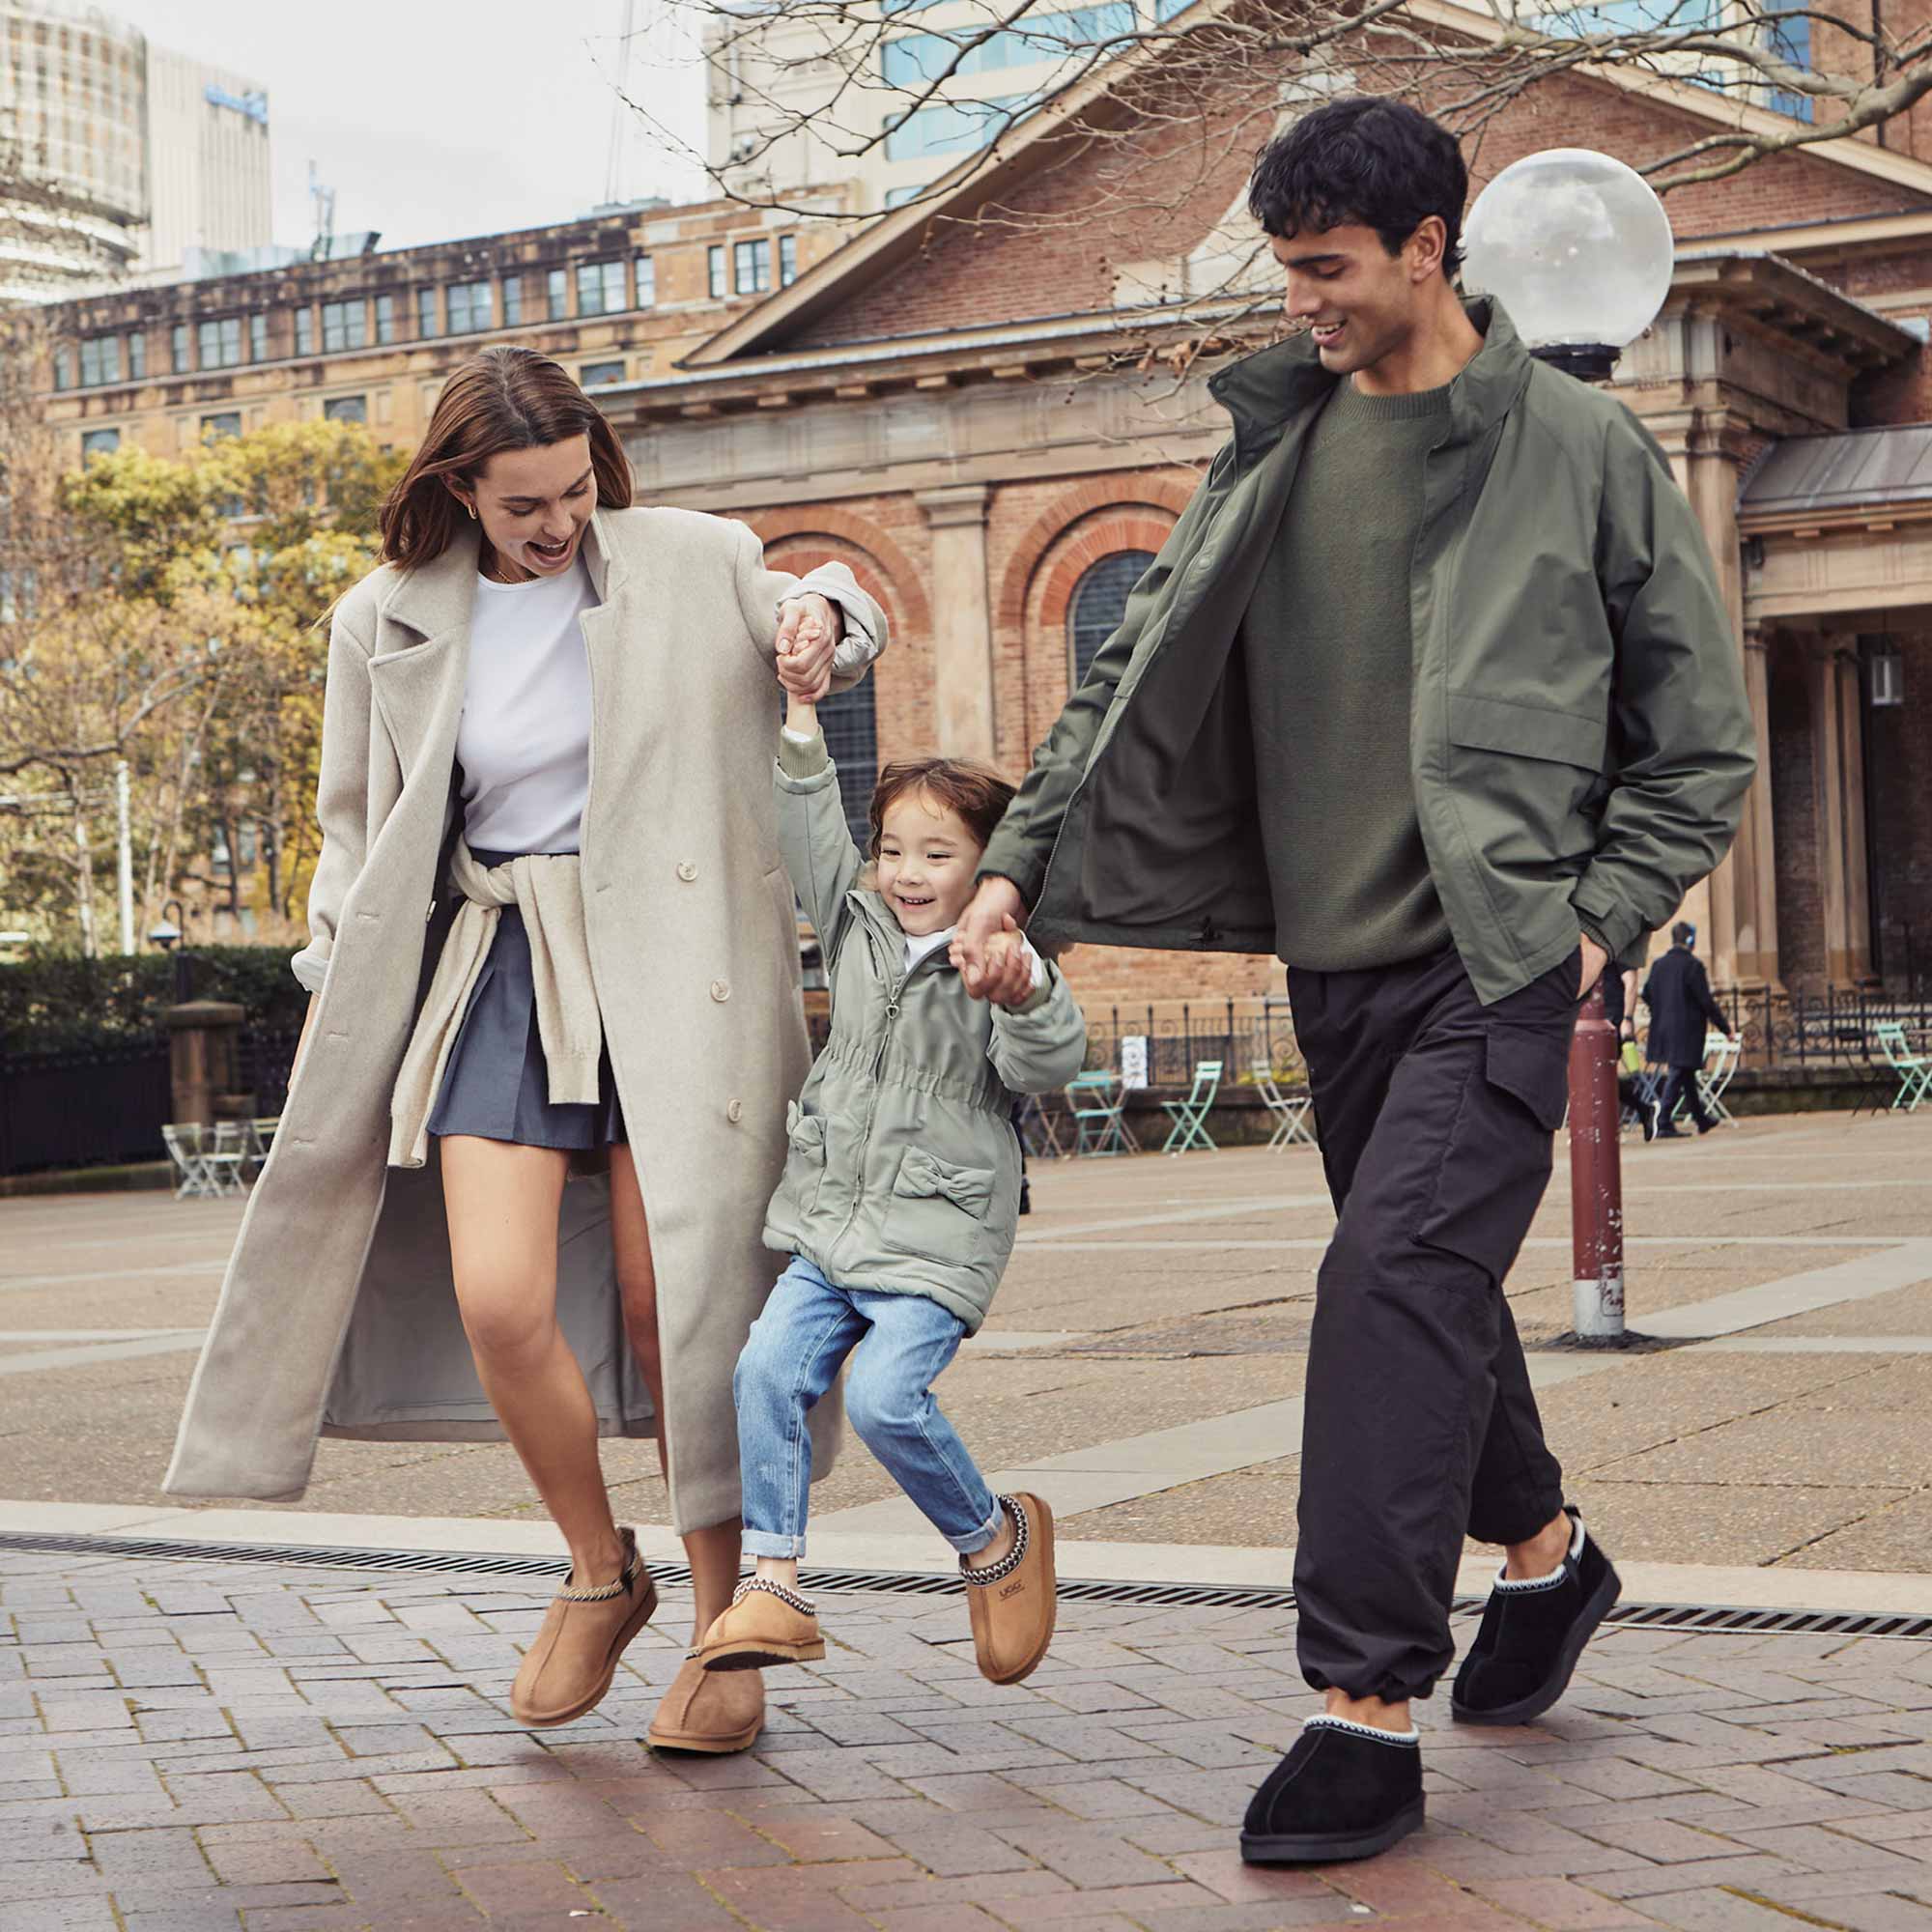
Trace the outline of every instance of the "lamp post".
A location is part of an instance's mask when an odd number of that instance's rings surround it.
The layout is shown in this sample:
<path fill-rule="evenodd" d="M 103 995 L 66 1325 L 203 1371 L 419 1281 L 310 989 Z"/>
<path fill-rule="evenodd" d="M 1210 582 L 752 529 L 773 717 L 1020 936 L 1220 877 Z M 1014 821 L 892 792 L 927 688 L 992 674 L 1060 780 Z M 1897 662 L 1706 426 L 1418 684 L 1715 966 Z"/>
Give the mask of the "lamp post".
<path fill-rule="evenodd" d="M 148 932 L 148 941 L 165 952 L 173 952 L 174 1000 L 177 1005 L 186 1004 L 192 997 L 192 963 L 185 943 L 185 912 L 179 898 L 164 902 L 160 919 Z M 171 910 L 177 916 L 172 922 L 167 915 Z"/>
<path fill-rule="evenodd" d="M 1527 156 L 1498 173 L 1478 198 L 1465 221 L 1465 286 L 1499 298 L 1525 345 L 1539 358 L 1586 383 L 1607 381 L 1624 348 L 1652 325 L 1670 288 L 1675 240 L 1658 196 L 1634 171 L 1609 156 L 1582 149 L 1554 149 Z M 1579 1342 L 1615 1348 L 1626 1340 L 1616 1033 L 1606 1018 L 1601 980 L 1582 1003 L 1576 1023 L 1569 1061 L 1574 1331 Z"/>

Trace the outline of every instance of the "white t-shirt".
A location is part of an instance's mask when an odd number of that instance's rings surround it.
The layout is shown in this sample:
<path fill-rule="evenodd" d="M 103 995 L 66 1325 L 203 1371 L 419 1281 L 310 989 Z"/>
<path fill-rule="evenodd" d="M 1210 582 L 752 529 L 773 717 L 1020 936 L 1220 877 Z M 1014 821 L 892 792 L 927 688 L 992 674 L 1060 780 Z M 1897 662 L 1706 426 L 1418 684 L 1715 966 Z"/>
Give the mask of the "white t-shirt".
<path fill-rule="evenodd" d="M 908 934 L 904 936 L 904 971 L 909 974 L 923 959 L 950 945 L 956 932 L 956 927 L 949 927 L 935 934 L 916 936 Z M 1020 944 L 1030 966 L 1033 985 L 1036 991 L 1044 984 L 1044 967 L 1041 959 L 1022 934 Z"/>
<path fill-rule="evenodd" d="M 469 661 L 456 753 L 462 771 L 466 838 L 471 848 L 511 853 L 567 853 L 579 850 L 582 816 L 587 796 L 591 704 L 589 666 L 580 619 L 598 600 L 581 555 L 570 572 L 505 585 L 478 575 L 470 631 Z"/>

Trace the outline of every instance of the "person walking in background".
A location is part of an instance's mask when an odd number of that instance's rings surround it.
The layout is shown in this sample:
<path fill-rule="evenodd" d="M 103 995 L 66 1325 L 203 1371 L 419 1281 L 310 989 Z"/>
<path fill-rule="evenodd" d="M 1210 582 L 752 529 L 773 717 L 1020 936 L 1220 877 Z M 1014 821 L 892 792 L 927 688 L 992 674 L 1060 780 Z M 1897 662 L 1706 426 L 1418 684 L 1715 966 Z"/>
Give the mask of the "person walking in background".
<path fill-rule="evenodd" d="M 1662 1121 L 1656 1082 L 1646 1083 L 1640 1074 L 1641 1063 L 1635 1039 L 1636 968 L 1606 971 L 1601 980 L 1605 1018 L 1615 1031 L 1618 1073 L 1617 1080 L 1620 1109 L 1634 1113 L 1640 1122 L 1643 1138 L 1647 1143 L 1655 1138 Z"/>
<path fill-rule="evenodd" d="M 564 1724 L 594 1707 L 657 1598 L 631 1530 L 617 1527 L 599 1460 L 600 1435 L 654 1436 L 692 1576 L 696 1634 L 725 1605 L 740 1570 L 738 1452 L 728 1403 L 732 1365 L 776 1276 L 757 1231 L 784 1155 L 783 1109 L 809 1067 L 792 896 L 779 868 L 769 786 L 771 673 L 780 648 L 838 684 L 854 684 L 887 642 L 885 614 L 839 563 L 801 579 L 769 569 L 745 525 L 679 509 L 633 507 L 631 467 L 612 428 L 560 365 L 527 349 L 495 346 L 474 355 L 443 385 L 423 442 L 381 513 L 384 561 L 337 603 L 330 634 L 318 803 L 323 840 L 307 905 L 312 940 L 292 964 L 312 998 L 277 1143 L 248 1204 L 164 1486 L 173 1495 L 295 1498 L 306 1485 L 321 1433 L 386 1441 L 509 1439 L 568 1548 L 572 1567 L 508 1690 L 521 1724 Z M 652 1745 L 716 1754 L 749 1747 L 764 1720 L 759 1678 L 709 1679 L 688 1661 L 650 1722 Z M 830 1404 L 818 1421 L 829 1464 L 838 1420 Z"/>
<path fill-rule="evenodd" d="M 780 659 L 789 698 L 776 773 L 781 850 L 820 943 L 831 992 L 832 1034 L 790 1115 L 790 1156 L 765 1223 L 765 1245 L 791 1259 L 741 1353 L 734 1381 L 743 1469 L 745 1547 L 757 1568 L 704 1634 L 696 1656 L 708 1671 L 729 1672 L 823 1656 L 815 1610 L 797 1591 L 812 1464 L 806 1419 L 850 1359 L 845 1406 L 855 1431 L 960 1556 L 979 1667 L 995 1684 L 1023 1680 L 1044 1657 L 1056 1617 L 1052 1511 L 1035 1494 L 996 1496 L 931 1395 L 931 1384 L 984 1318 L 1014 1243 L 1022 1155 L 1011 1119 L 1014 1096 L 1062 1087 L 1084 1064 L 1086 1024 L 1063 977 L 1014 932 L 995 943 L 1022 971 L 1023 983 L 991 1007 L 968 993 L 950 950 L 985 841 L 1014 794 L 1011 786 L 981 767 L 939 758 L 888 766 L 871 799 L 871 875 L 849 832 L 814 705 L 823 683 Z"/>
<path fill-rule="evenodd" d="M 1734 1037 L 1732 1025 L 1714 998 L 1704 965 L 1693 953 L 1697 928 L 1687 921 L 1673 924 L 1671 949 L 1652 965 L 1640 995 L 1650 1013 L 1646 1057 L 1651 1065 L 1668 1069 L 1659 1100 L 1659 1122 L 1654 1138 L 1686 1138 L 1671 1122 L 1680 1102 L 1689 1108 L 1700 1136 L 1719 1124 L 1705 1103 L 1695 1076 L 1704 1064 L 1708 1032 Z"/>
<path fill-rule="evenodd" d="M 1451 1699 L 1459 1721 L 1525 1723 L 1554 1704 L 1619 1586 L 1607 1558 L 1565 1503 L 1502 1287 L 1549 1179 L 1577 1003 L 1610 959 L 1631 962 L 1731 843 L 1756 758 L 1738 649 L 1707 546 L 1664 455 L 1620 401 L 1531 358 L 1499 304 L 1454 289 L 1467 174 L 1453 134 L 1401 102 L 1349 98 L 1305 113 L 1259 157 L 1249 202 L 1285 273 L 1292 337 L 1219 372 L 1208 386 L 1235 420 L 1227 442 L 1051 731 L 987 853 L 960 933 L 969 988 L 1000 994 L 1019 974 L 986 949 L 1029 909 L 1038 941 L 1276 952 L 1285 959 L 1338 1227 L 1321 1269 L 1307 1368 L 1294 1583 L 1300 1665 L 1327 1705 L 1255 1795 L 1240 1838 L 1258 1863 L 1370 1857 L 1423 1822 L 1422 1763 L 1410 1711 L 1455 1659 L 1449 1615 L 1464 1536 L 1504 1547 L 1505 1563 Z"/>

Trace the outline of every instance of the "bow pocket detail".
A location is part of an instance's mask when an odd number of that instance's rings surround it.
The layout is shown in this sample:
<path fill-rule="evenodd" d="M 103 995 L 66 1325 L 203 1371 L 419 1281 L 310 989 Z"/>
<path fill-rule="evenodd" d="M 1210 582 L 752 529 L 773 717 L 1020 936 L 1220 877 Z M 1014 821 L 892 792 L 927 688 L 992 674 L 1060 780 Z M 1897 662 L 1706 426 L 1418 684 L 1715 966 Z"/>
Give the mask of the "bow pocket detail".
<path fill-rule="evenodd" d="M 943 1263 L 966 1264 L 974 1260 L 980 1244 L 983 1220 L 990 1208 L 996 1177 L 993 1169 L 958 1165 L 916 1148 L 905 1152 L 895 1181 L 884 1232 L 887 1245 L 894 1250 Z"/>
<path fill-rule="evenodd" d="M 792 1152 L 822 1169 L 826 1159 L 826 1121 L 822 1115 L 807 1115 L 796 1100 L 787 1103 L 786 1133 Z"/>

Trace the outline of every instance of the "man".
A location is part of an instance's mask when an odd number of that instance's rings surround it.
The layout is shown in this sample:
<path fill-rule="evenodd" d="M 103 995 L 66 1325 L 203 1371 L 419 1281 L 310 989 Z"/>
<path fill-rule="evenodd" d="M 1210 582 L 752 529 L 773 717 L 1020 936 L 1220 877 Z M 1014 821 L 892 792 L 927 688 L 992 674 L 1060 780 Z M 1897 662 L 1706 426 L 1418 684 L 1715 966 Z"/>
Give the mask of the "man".
<path fill-rule="evenodd" d="M 1467 177 L 1452 135 L 1401 104 L 1349 99 L 1303 117 L 1258 160 L 1250 201 L 1287 275 L 1287 315 L 1305 331 L 1219 374 L 1211 384 L 1235 430 L 1053 730 L 987 852 L 954 952 L 974 991 L 1005 990 L 984 948 L 1010 921 L 1055 940 L 1279 952 L 1285 958 L 1339 1226 L 1321 1269 L 1308 1369 L 1295 1578 L 1300 1663 L 1327 1703 L 1250 1804 L 1241 1848 L 1256 1862 L 1372 1856 L 1422 1822 L 1421 1773 L 1409 1713 L 1454 1658 L 1447 1621 L 1464 1532 L 1506 1548 L 1505 1572 L 1455 1689 L 1454 1715 L 1470 1722 L 1525 1722 L 1554 1702 L 1619 1585 L 1563 1498 L 1501 1288 L 1549 1176 L 1577 1001 L 1611 957 L 1633 956 L 1730 842 L 1754 760 L 1737 653 L 1707 550 L 1661 452 L 1618 402 L 1531 360 L 1497 304 L 1461 302 L 1452 284 Z"/>
<path fill-rule="evenodd" d="M 1641 996 L 1650 1012 L 1646 1058 L 1652 1065 L 1669 1068 L 1659 1102 L 1660 1122 L 1655 1138 L 1685 1138 L 1672 1122 L 1680 1101 L 1688 1105 L 1700 1137 L 1719 1123 L 1707 1107 L 1695 1077 L 1706 1057 L 1707 1029 L 1729 1037 L 1733 1027 L 1712 995 L 1705 968 L 1694 954 L 1696 927 L 1686 921 L 1672 925 L 1672 948 L 1652 966 Z"/>
<path fill-rule="evenodd" d="M 1655 1082 L 1646 1084 L 1640 1075 L 1635 1039 L 1634 1009 L 1637 999 L 1637 971 L 1634 968 L 1604 973 L 1602 983 L 1605 1020 L 1615 1029 L 1618 1054 L 1617 1084 L 1620 1109 L 1637 1115 L 1645 1143 L 1655 1140 L 1662 1120 Z"/>

